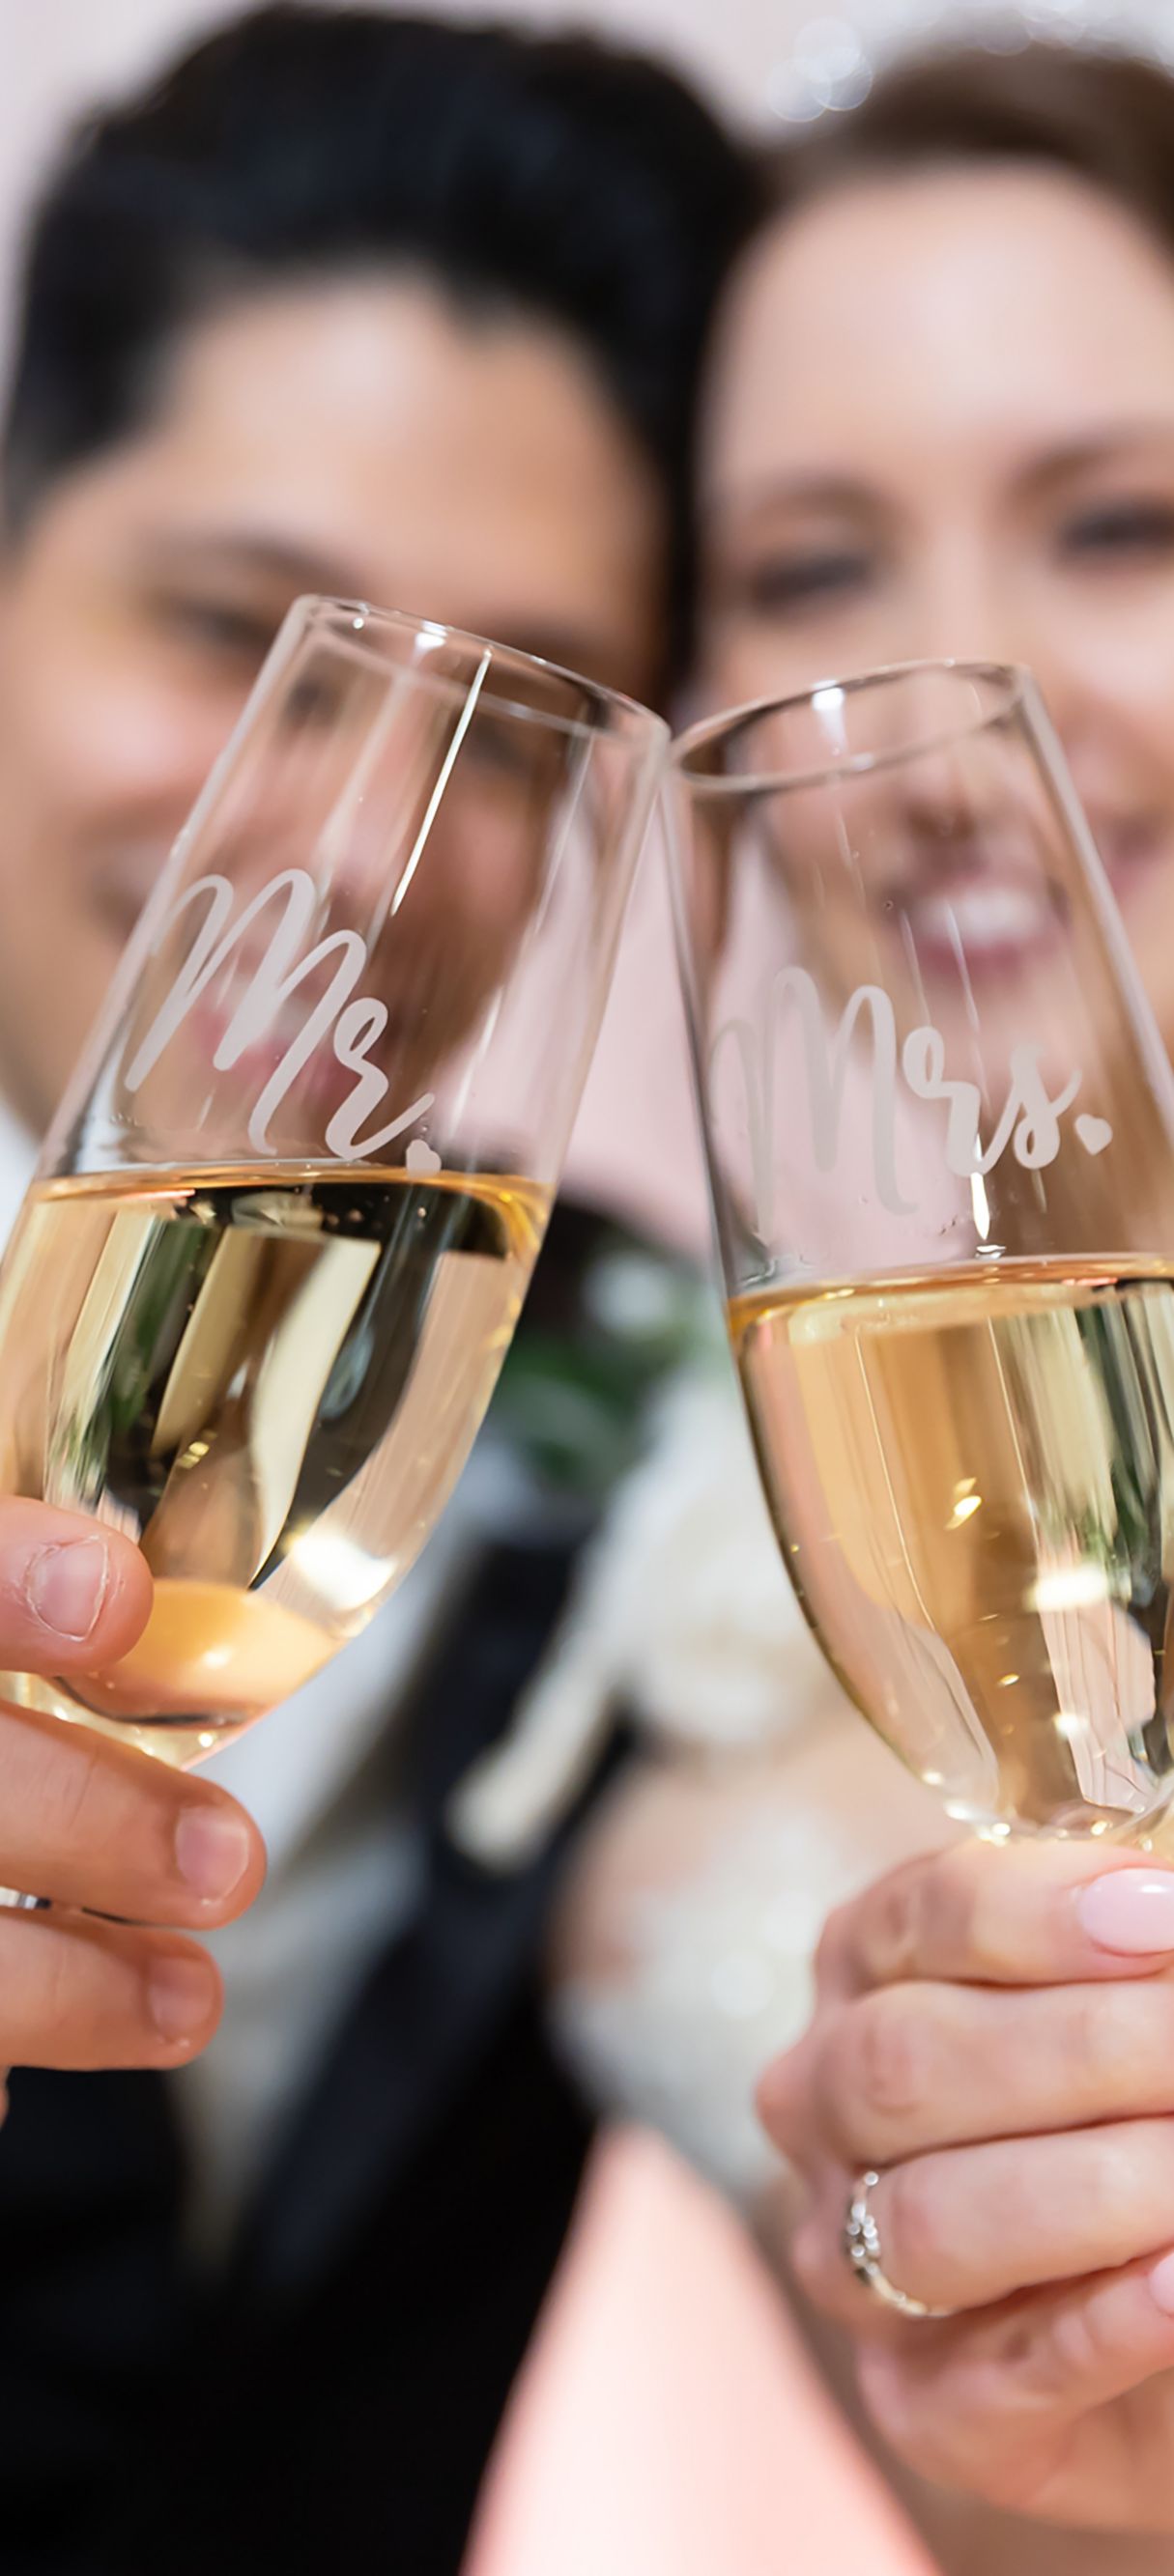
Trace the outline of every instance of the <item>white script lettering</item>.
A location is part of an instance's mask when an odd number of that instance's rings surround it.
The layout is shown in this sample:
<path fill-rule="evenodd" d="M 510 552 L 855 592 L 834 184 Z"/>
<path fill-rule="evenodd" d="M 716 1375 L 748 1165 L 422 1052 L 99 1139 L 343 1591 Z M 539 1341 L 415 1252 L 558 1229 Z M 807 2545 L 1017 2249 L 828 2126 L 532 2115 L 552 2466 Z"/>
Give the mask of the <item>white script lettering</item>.
<path fill-rule="evenodd" d="M 775 1118 L 777 1029 L 782 1008 L 790 1001 L 797 1011 L 802 1044 L 812 1142 L 817 1167 L 823 1174 L 835 1169 L 847 1072 L 857 1023 L 867 1015 L 872 1025 L 872 1139 L 875 1182 L 881 1205 L 897 1216 L 915 1214 L 916 1202 L 902 1197 L 896 1174 L 896 1111 L 897 1045 L 895 1015 L 890 997 L 879 986 L 860 987 L 851 997 L 830 1040 L 817 986 L 806 970 L 794 965 L 778 972 L 771 988 L 771 1003 L 761 1040 L 750 1021 L 729 1021 L 714 1040 L 710 1080 L 723 1042 L 732 1039 L 741 1067 L 749 1129 L 755 1197 L 763 1233 L 774 1232 L 774 1194 L 777 1183 Z"/>
<path fill-rule="evenodd" d="M 368 962 L 366 944 L 355 930 L 338 929 L 299 956 L 319 898 L 312 877 L 293 867 L 273 877 L 232 923 L 233 889 L 219 874 L 202 877 L 184 892 L 161 928 L 156 947 L 198 898 L 207 897 L 207 908 L 189 954 L 124 1074 L 125 1089 L 134 1095 L 203 994 L 274 899 L 284 897 L 284 906 L 266 946 L 220 1036 L 211 1061 L 217 1070 L 228 1070 L 270 1031 L 278 1015 L 312 973 L 330 959 L 336 960 L 329 982 L 274 1067 L 251 1112 L 246 1133 L 255 1151 L 267 1151 L 271 1118 L 328 1031 L 337 1062 L 357 1080 L 326 1128 L 326 1145 L 332 1153 L 363 1160 L 423 1116 L 435 1098 L 430 1092 L 364 1142 L 356 1141 L 356 1128 L 380 1106 L 389 1089 L 387 1076 L 368 1060 L 368 1050 L 388 1024 L 385 1004 L 367 996 L 350 997 Z"/>
<path fill-rule="evenodd" d="M 719 1062 L 731 1048 L 740 1074 L 758 1229 L 765 1241 L 775 1233 L 779 1162 L 777 1149 L 779 1020 L 788 1003 L 797 1012 L 813 1160 L 819 1173 L 837 1168 L 848 1069 L 861 1025 L 867 1020 L 870 1040 L 868 1065 L 873 1173 L 877 1201 L 890 1215 L 911 1216 L 918 1202 L 904 1195 L 897 1169 L 898 1073 L 915 1099 L 947 1108 L 944 1159 L 949 1171 L 963 1180 L 990 1173 L 1009 1148 L 1025 1170 L 1039 1170 L 1055 1161 L 1061 1146 L 1061 1120 L 1081 1089 L 1079 1070 L 1052 1095 L 1041 1072 L 1039 1046 L 1025 1042 L 1009 1051 L 1009 1091 L 986 1144 L 981 1137 L 981 1092 L 974 1082 L 946 1074 L 944 1036 L 930 1024 L 914 1029 L 898 1052 L 894 1005 L 882 988 L 866 984 L 852 993 L 835 1027 L 829 1026 L 815 981 L 802 967 L 788 966 L 775 976 L 762 1023 L 732 1018 L 718 1030 L 710 1052 L 710 1096 L 715 1099 Z M 1085 1117 L 1075 1122 L 1075 1132 L 1085 1152 L 1101 1152 L 1113 1134 L 1107 1121 Z"/>
<path fill-rule="evenodd" d="M 911 1032 L 902 1049 L 902 1071 L 912 1093 L 926 1102 L 949 1102 L 945 1155 L 948 1170 L 961 1177 L 990 1173 L 1011 1143 L 1016 1161 L 1025 1169 L 1043 1168 L 1056 1159 L 1060 1144 L 1059 1118 L 1076 1097 L 1082 1077 L 1077 1072 L 1056 1096 L 1049 1095 L 1039 1069 L 1039 1048 L 1029 1044 L 1012 1049 L 1009 1060 L 1011 1083 L 1004 1109 L 985 1150 L 982 1146 L 979 1122 L 980 1092 L 974 1083 L 944 1076 L 944 1042 L 938 1029 L 926 1025 Z"/>

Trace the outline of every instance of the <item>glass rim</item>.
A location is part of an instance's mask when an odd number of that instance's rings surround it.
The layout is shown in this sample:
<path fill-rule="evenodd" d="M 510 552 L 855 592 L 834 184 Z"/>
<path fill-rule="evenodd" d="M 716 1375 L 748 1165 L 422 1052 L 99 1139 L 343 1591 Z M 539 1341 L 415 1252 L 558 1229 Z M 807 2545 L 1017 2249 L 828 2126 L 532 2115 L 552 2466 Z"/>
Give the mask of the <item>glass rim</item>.
<path fill-rule="evenodd" d="M 572 715 L 508 700 L 495 700 L 497 710 L 550 728 L 567 736 L 601 740 L 610 729 L 613 740 L 624 740 L 634 749 L 644 742 L 659 740 L 664 748 L 672 739 L 666 719 L 640 701 L 553 660 L 436 618 L 330 594 L 305 592 L 291 602 L 287 618 L 300 617 L 305 630 L 322 625 L 334 630 L 344 620 L 352 635 L 368 629 L 448 643 L 478 657 L 491 656 L 493 665 L 503 671 L 536 672 L 574 691 L 592 704 L 595 716 Z M 452 677 L 420 671 L 411 674 L 418 684 L 460 700 L 468 692 Z"/>
<path fill-rule="evenodd" d="M 791 792 L 882 770 L 945 749 L 1026 708 L 1034 686 L 1026 665 L 934 656 L 889 664 L 843 678 L 827 677 L 801 690 L 757 699 L 700 720 L 675 737 L 670 746 L 669 765 L 691 794 L 722 796 Z M 731 775 L 690 768 L 689 764 L 703 747 L 733 736 L 740 729 L 762 719 L 812 705 L 825 692 L 847 697 L 933 674 L 992 685 L 1003 693 L 1000 706 L 976 711 L 953 727 L 913 737 L 896 748 L 873 752 L 845 752 L 807 769 L 775 769 Z"/>

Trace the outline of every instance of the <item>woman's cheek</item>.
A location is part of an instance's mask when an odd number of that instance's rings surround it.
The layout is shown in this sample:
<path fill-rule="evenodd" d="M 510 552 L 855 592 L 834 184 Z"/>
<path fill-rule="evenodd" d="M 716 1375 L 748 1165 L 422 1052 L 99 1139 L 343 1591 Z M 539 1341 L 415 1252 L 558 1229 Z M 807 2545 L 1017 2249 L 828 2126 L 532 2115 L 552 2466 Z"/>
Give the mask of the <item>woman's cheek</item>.
<path fill-rule="evenodd" d="M 1166 1049 L 1174 1057 L 1174 832 L 1172 828 L 1166 866 L 1155 870 L 1146 883 L 1126 894 L 1122 907 L 1125 926 L 1144 987 Z"/>
<path fill-rule="evenodd" d="M 1119 729 L 1121 750 L 1141 765 L 1140 786 L 1150 770 L 1168 777 L 1174 807 L 1174 597 L 1174 570 L 1157 576 L 1136 576 L 1066 591 L 1052 602 L 1051 613 L 1057 628 L 1058 656 L 1082 682 L 1090 704 L 1104 725 Z"/>

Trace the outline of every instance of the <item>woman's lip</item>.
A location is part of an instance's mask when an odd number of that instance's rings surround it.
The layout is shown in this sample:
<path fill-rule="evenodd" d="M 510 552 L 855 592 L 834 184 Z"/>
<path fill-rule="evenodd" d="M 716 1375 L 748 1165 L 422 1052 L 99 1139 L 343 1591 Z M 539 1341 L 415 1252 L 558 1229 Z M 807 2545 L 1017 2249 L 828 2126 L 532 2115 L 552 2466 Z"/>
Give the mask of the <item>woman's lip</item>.
<path fill-rule="evenodd" d="M 911 944 L 921 972 L 934 977 L 965 975 L 973 981 L 1035 965 L 1057 944 L 1065 928 L 1067 905 L 1052 883 L 1041 874 L 976 868 L 892 894 L 888 918 L 905 945 Z M 1099 822 L 1092 816 L 1093 834 L 1115 897 L 1127 908 L 1133 887 L 1155 862 L 1168 856 L 1169 838 L 1155 821 Z"/>
<path fill-rule="evenodd" d="M 1039 948 L 1055 933 L 1057 913 L 1046 886 L 1020 881 L 973 878 L 953 887 L 931 890 L 913 900 L 907 910 L 917 947 L 942 946 L 955 955 L 960 947 L 969 959 Z"/>
<path fill-rule="evenodd" d="M 902 939 L 911 945 L 919 970 L 935 979 L 965 977 L 974 982 L 1037 962 L 1062 934 L 1062 916 L 1052 891 L 1044 881 L 974 874 L 952 884 L 933 886 L 906 896 L 900 904 Z"/>

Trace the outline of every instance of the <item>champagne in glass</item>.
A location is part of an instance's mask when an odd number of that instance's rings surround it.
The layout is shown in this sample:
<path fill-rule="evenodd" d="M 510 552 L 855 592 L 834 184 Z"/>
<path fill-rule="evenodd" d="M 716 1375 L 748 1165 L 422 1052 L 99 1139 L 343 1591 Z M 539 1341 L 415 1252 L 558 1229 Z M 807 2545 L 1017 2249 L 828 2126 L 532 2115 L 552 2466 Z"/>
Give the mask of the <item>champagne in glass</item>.
<path fill-rule="evenodd" d="M 176 1763 L 197 1760 L 307 1680 L 369 1617 L 412 1564 L 452 1491 L 487 1405 L 533 1268 L 604 998 L 628 885 L 653 796 L 664 728 L 644 711 L 525 656 L 390 614 L 313 600 L 295 607 L 131 945 L 112 1000 L 56 1122 L 0 1272 L 0 1488 L 89 1512 L 141 1544 L 156 1583 L 145 1635 L 118 1665 L 79 1684 L 5 1676 L 10 1697 L 117 1732 Z"/>
<path fill-rule="evenodd" d="M 1174 1553 L 1174 1084 L 1131 966 L 1110 894 L 1030 681 L 1017 672 L 940 666 L 892 672 L 695 728 L 674 755 L 679 921 L 732 1341 L 773 1526 L 804 1609 L 836 1673 L 878 1730 L 957 1815 L 1001 1836 L 1018 1827 L 1144 1835 L 1174 1795 L 1174 1668 L 1166 1669 Z"/>

